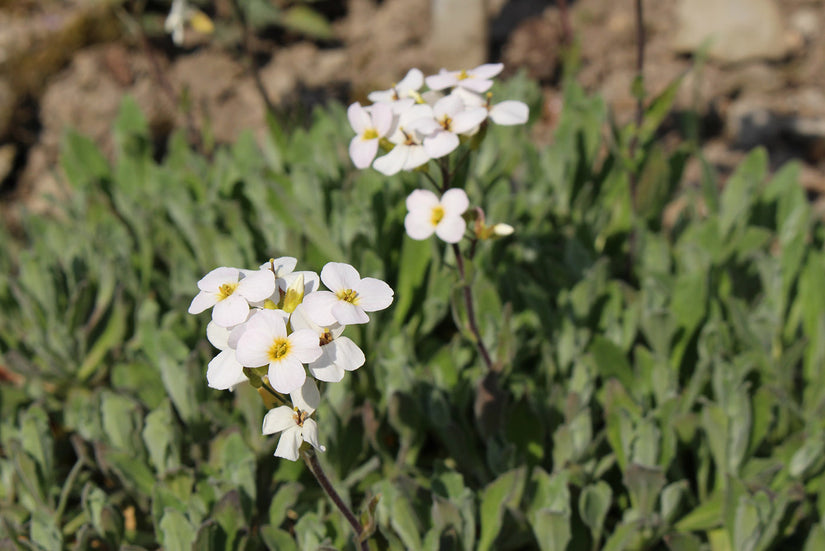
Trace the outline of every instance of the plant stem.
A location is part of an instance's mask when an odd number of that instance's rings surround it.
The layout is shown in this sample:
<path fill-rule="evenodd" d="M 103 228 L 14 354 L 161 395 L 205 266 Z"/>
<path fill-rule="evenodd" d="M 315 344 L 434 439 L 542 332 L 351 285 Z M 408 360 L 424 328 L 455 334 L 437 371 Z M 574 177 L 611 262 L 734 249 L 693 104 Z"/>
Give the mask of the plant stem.
<path fill-rule="evenodd" d="M 362 525 L 334 488 L 331 482 L 323 470 L 313 450 L 302 453 L 305 463 L 322 488 L 341 512 L 354 530 L 356 537 L 357 546 L 363 551 L 369 551 L 368 542 L 362 538 L 364 531 Z"/>
<path fill-rule="evenodd" d="M 453 243 L 452 246 L 463 288 L 463 295 L 468 318 L 469 328 L 475 339 L 480 354 L 488 370 L 498 371 L 482 339 L 477 324 L 473 302 L 472 292 L 469 281 L 467 281 L 463 257 L 457 243 Z"/>
<path fill-rule="evenodd" d="M 270 394 L 282 405 L 286 405 L 282 395 L 276 392 L 272 387 L 262 380 L 262 387 Z"/>

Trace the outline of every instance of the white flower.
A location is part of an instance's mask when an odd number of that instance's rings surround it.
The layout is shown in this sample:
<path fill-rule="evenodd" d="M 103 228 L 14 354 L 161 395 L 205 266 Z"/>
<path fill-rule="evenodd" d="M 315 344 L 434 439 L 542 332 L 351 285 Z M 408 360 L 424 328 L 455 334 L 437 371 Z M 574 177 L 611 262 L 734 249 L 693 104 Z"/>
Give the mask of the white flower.
<path fill-rule="evenodd" d="M 511 225 L 504 223 L 498 223 L 493 226 L 492 232 L 496 236 L 503 237 L 508 236 L 514 233 L 515 229 Z"/>
<path fill-rule="evenodd" d="M 393 290 L 383 281 L 368 277 L 362 279 L 356 268 L 344 263 L 329 262 L 325 265 L 321 273 L 321 279 L 330 291 L 318 291 L 306 297 L 303 303 L 311 320 L 323 327 L 329 327 L 336 323 L 345 325 L 366 323 L 370 320 L 366 313 L 386 309 L 393 301 Z"/>
<path fill-rule="evenodd" d="M 380 91 L 374 91 L 368 94 L 368 99 L 376 103 L 380 102 L 391 103 L 401 100 L 415 97 L 417 92 L 422 86 L 424 82 L 423 74 L 418 68 L 411 68 L 403 79 L 388 90 Z"/>
<path fill-rule="evenodd" d="M 529 117 L 529 108 L 524 102 L 513 100 L 508 100 L 495 104 L 491 104 L 491 97 L 490 93 L 486 99 L 479 94 L 459 87 L 450 94 L 459 96 L 466 105 L 470 106 L 483 107 L 487 110 L 489 118 L 496 124 L 506 126 L 523 124 L 526 123 Z"/>
<path fill-rule="evenodd" d="M 389 153 L 375 160 L 372 167 L 388 176 L 395 174 L 401 170 L 411 170 L 429 161 L 430 157 L 425 150 L 422 141 L 427 136 L 436 132 L 439 128 L 430 105 L 417 104 L 405 110 L 400 114 L 397 128 L 389 139 L 395 146 Z"/>
<path fill-rule="evenodd" d="M 460 87 L 479 93 L 487 91 L 494 83 L 490 79 L 500 73 L 503 68 L 503 64 L 499 63 L 497 64 L 485 64 L 470 70 L 452 71 L 447 71 L 443 69 L 436 75 L 429 76 L 425 79 L 428 87 L 433 90 L 440 90 L 451 87 Z"/>
<path fill-rule="evenodd" d="M 190 10 L 187 4 L 186 0 L 173 0 L 171 8 L 164 24 L 164 28 L 166 32 L 172 34 L 172 38 L 174 43 L 179 46 L 184 42 L 184 31 L 186 22 L 189 17 Z"/>
<path fill-rule="evenodd" d="M 243 322 L 248 316 L 250 302 L 261 302 L 272 295 L 275 289 L 275 278 L 273 273 L 267 270 L 251 271 L 244 272 L 246 276 L 241 279 L 241 271 L 235 268 L 227 267 L 220 267 L 211 271 L 198 282 L 199 293 L 193 299 L 187 311 L 191 314 L 198 314 L 213 306 L 212 319 L 219 325 L 228 328 Z"/>
<path fill-rule="evenodd" d="M 300 447 L 303 442 L 307 442 L 320 451 L 325 451 L 325 447 L 319 444 L 317 424 L 310 416 L 320 403 L 320 395 L 316 385 L 312 379 L 307 379 L 301 387 L 290 394 L 294 409 L 284 405 L 270 411 L 264 416 L 262 430 L 263 434 L 271 434 L 282 432 L 279 442 L 274 455 L 280 457 L 294 461 L 298 460 Z"/>
<path fill-rule="evenodd" d="M 318 359 L 308 364 L 309 373 L 316 379 L 327 382 L 338 382 L 343 379 L 345 371 L 352 371 L 357 369 L 365 363 L 365 356 L 359 347 L 348 337 L 342 336 L 345 326 L 336 323 L 327 327 L 323 327 L 313 322 L 307 313 L 304 305 L 299 305 L 291 315 L 290 322 L 294 329 L 310 329 L 318 336 L 322 354 Z"/>
<path fill-rule="evenodd" d="M 248 380 L 244 374 L 242 364 L 237 361 L 235 354 L 235 346 L 240 335 L 244 332 L 246 325 L 242 324 L 238 325 L 231 330 L 220 326 L 212 320 L 207 326 L 206 332 L 208 341 L 222 352 L 217 355 L 209 362 L 206 376 L 209 387 L 220 390 L 234 390 L 235 386 Z"/>
<path fill-rule="evenodd" d="M 321 354 L 318 338 L 313 331 L 306 329 L 295 331 L 287 335 L 284 312 L 279 310 L 262 310 L 250 319 L 243 334 L 238 341 L 236 349 L 236 358 L 245 367 L 259 367 L 268 365 L 268 378 L 273 388 L 280 393 L 290 393 L 302 386 L 306 378 L 306 373 L 302 364 L 316 360 Z"/>
<path fill-rule="evenodd" d="M 380 138 L 387 136 L 390 132 L 393 121 L 393 113 L 391 107 L 384 103 L 377 103 L 367 108 L 362 107 L 357 101 L 348 107 L 347 114 L 351 127 L 357 134 L 350 142 L 349 151 L 350 157 L 357 168 L 362 169 L 370 165 L 377 154 Z"/>
<path fill-rule="evenodd" d="M 469 206 L 469 200 L 463 189 L 453 188 L 444 193 L 440 200 L 434 193 L 428 190 L 416 190 L 407 197 L 406 204 L 409 212 L 405 218 L 405 228 L 408 234 L 412 239 L 421 240 L 428 238 L 434 233 L 441 239 L 449 243 L 456 243 L 461 240 L 466 229 L 466 222 L 462 216 Z"/>
<path fill-rule="evenodd" d="M 436 132 L 423 140 L 423 145 L 426 152 L 431 158 L 438 158 L 450 153 L 458 147 L 459 143 L 458 134 L 471 134 L 487 116 L 487 111 L 482 107 L 472 107 L 467 109 L 461 98 L 455 95 L 448 95 L 438 100 L 433 107 L 433 112 L 435 119 L 439 126 Z"/>

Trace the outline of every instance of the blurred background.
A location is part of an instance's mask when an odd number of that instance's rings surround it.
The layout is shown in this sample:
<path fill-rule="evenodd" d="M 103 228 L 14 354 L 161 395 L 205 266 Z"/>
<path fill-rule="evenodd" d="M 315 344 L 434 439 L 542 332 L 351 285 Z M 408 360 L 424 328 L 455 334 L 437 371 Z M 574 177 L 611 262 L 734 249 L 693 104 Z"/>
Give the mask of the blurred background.
<path fill-rule="evenodd" d="M 6 0 L 0 3 L 0 176 L 4 218 L 10 218 L 9 203 L 22 202 L 36 211 L 44 208 L 42 196 L 60 194 L 61 184 L 53 174 L 61 132 L 71 126 L 110 150 L 110 128 L 123 95 L 130 94 L 145 113 L 159 149 L 173 129 L 189 125 L 194 133 L 206 132 L 213 143 L 231 143 L 245 128 L 260 133 L 265 125 L 266 101 L 283 112 L 305 111 L 332 98 L 346 102 L 363 98 L 368 90 L 385 88 L 414 66 L 426 71 L 472 67 L 487 61 L 502 61 L 510 75 L 523 70 L 543 87 L 543 113 L 533 130 L 535 139 L 548 141 L 562 106 L 559 91 L 564 51 L 575 58 L 578 81 L 589 91 L 602 93 L 619 124 L 632 120 L 636 102 L 632 87 L 638 61 L 635 1 L 571 0 L 567 4 L 540 0 L 389 0 L 313 1 L 255 0 L 238 5 L 232 0 L 189 2 L 204 18 L 187 21 L 180 46 L 163 27 L 171 6 L 165 1 L 59 0 Z M 794 157 L 805 161 L 801 182 L 816 197 L 825 189 L 820 166 L 825 155 L 825 9 L 820 0 L 657 0 L 644 3 L 644 88 L 654 96 L 680 75 L 684 77 L 663 139 L 699 138 L 706 158 L 725 174 L 742 159 L 744 151 L 760 144 L 768 147 L 773 167 Z M 688 182 L 698 179 L 698 163 L 683 175 Z"/>

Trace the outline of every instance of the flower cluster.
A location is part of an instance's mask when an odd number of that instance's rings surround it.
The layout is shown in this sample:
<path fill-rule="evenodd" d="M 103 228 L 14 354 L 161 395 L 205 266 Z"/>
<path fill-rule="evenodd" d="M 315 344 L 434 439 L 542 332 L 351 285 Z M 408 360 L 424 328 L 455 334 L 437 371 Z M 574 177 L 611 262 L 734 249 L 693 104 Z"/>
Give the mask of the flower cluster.
<path fill-rule="evenodd" d="M 402 170 L 412 170 L 434 159 L 448 155 L 460 145 L 460 138 L 475 135 L 488 120 L 501 125 L 513 125 L 526 123 L 529 112 L 527 105 L 520 101 L 508 100 L 493 105 L 490 90 L 493 84 L 493 78 L 503 70 L 503 64 L 483 64 L 468 71 L 447 71 L 443 69 L 437 74 L 425 78 L 420 70 L 412 68 L 401 81 L 388 90 L 370 92 L 368 97 L 373 103 L 366 107 L 357 102 L 348 107 L 348 118 L 356 135 L 351 141 L 349 151 L 354 164 L 359 168 L 371 166 L 386 175 L 392 175 Z M 376 159 L 380 145 L 390 151 Z M 425 82 L 428 90 L 422 91 Z"/>
<path fill-rule="evenodd" d="M 387 176 L 403 170 L 413 170 L 434 159 L 443 158 L 457 149 L 464 138 L 477 135 L 489 121 L 501 125 L 514 125 L 526 123 L 529 113 L 527 105 L 520 101 L 508 100 L 493 104 L 491 89 L 494 77 L 502 71 L 503 64 L 485 64 L 467 71 L 441 71 L 425 78 L 420 69 L 411 69 L 401 81 L 388 90 L 374 91 L 367 96 L 373 103 L 365 107 L 356 102 L 348 107 L 348 117 L 356 136 L 350 141 L 349 152 L 355 166 L 362 169 L 371 166 Z M 405 220 L 406 233 L 413 239 L 424 240 L 434 234 L 447 243 L 456 244 L 463 238 L 467 228 L 466 216 L 470 203 L 466 193 L 446 178 L 440 187 L 441 197 L 429 190 L 415 190 L 406 199 L 408 213 Z M 478 208 L 469 213 L 475 215 L 475 239 L 487 239 L 512 233 L 513 228 L 507 224 L 484 225 L 484 213 Z M 380 149 L 388 150 L 387 154 L 376 158 Z"/>
<path fill-rule="evenodd" d="M 236 385 L 249 381 L 258 387 L 266 383 L 279 394 L 289 394 L 292 407 L 284 405 L 270 411 L 263 421 L 263 434 L 283 432 L 275 455 L 297 461 L 300 446 L 304 441 L 321 450 L 315 421 L 309 418 L 320 402 L 320 394 L 315 380 L 331 383 L 341 381 L 346 371 L 352 371 L 365 364 L 365 356 L 358 346 L 343 334 L 346 325 L 361 324 L 370 321 L 367 313 L 386 309 L 393 301 L 393 290 L 384 282 L 374 278 L 362 278 L 356 269 L 348 264 L 331 262 L 325 265 L 320 274 L 309 271 L 295 271 L 297 260 L 291 257 L 273 259 L 253 271 L 221 266 L 211 271 L 198 282 L 199 291 L 190 304 L 189 313 L 196 314 L 212 308 L 212 319 L 207 328 L 207 338 L 220 352 L 207 366 L 207 383 L 214 389 L 233 389 Z M 329 290 L 321 290 L 322 282 Z"/>

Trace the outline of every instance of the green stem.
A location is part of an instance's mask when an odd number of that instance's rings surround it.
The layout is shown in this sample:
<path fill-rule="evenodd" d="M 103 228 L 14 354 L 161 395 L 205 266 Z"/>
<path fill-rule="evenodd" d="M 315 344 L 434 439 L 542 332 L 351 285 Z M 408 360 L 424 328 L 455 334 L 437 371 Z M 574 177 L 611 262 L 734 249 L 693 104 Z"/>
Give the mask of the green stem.
<path fill-rule="evenodd" d="M 277 402 L 281 405 L 288 405 L 281 394 L 274 390 L 272 387 L 262 380 L 262 387 L 275 398 Z"/>
<path fill-rule="evenodd" d="M 355 533 L 357 546 L 363 551 L 369 551 L 368 543 L 364 537 L 364 530 L 361 524 L 352 511 L 346 504 L 337 492 L 323 470 L 313 450 L 302 452 L 305 463 L 322 488 L 346 519 L 351 526 Z"/>

